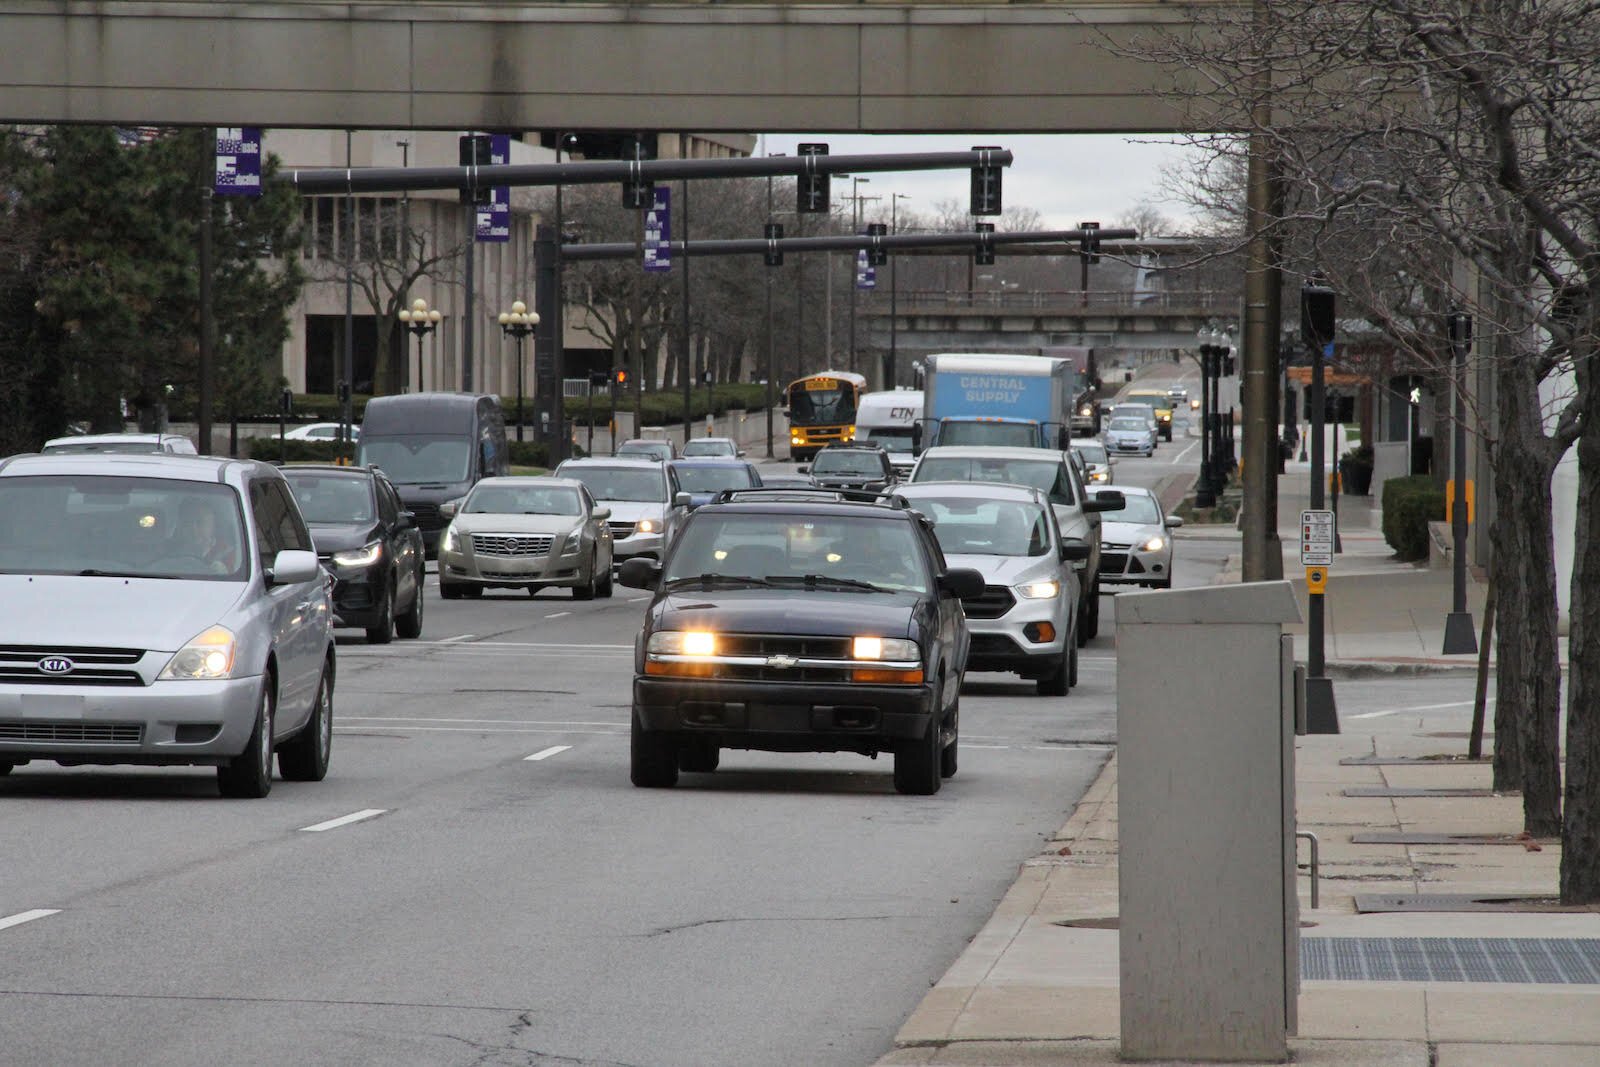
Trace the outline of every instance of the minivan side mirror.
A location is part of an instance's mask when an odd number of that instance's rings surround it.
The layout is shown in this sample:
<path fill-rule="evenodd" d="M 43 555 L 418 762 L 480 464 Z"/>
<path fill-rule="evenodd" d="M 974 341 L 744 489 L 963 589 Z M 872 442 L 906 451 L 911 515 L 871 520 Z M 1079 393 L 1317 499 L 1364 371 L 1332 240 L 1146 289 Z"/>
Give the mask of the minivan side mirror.
<path fill-rule="evenodd" d="M 279 585 L 298 584 L 313 580 L 320 573 L 320 564 L 314 552 L 301 550 L 281 550 L 275 555 L 272 567 L 268 569 L 265 577 L 269 585 Z"/>
<path fill-rule="evenodd" d="M 617 579 L 620 584 L 626 587 L 653 590 L 658 586 L 661 572 L 661 565 L 653 559 L 638 557 L 623 562 L 618 572 Z"/>

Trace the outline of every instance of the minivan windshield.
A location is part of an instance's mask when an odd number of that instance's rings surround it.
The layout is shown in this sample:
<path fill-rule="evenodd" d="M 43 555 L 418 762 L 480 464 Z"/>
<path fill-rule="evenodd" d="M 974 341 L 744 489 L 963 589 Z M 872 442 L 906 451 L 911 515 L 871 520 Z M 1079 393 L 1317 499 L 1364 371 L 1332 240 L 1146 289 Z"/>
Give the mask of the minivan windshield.
<path fill-rule="evenodd" d="M 928 592 L 929 577 L 911 524 L 898 515 L 881 519 L 818 514 L 730 512 L 700 512 L 689 521 L 667 563 L 661 585 L 707 576 L 753 578 L 781 585 L 794 584 L 829 588 L 828 579 L 835 579 L 840 591 L 901 591 Z"/>
<path fill-rule="evenodd" d="M 247 543 L 237 493 L 231 486 L 175 479 L 69 475 L 0 478 L 0 573 L 224 581 L 244 581 L 249 577 Z"/>
<path fill-rule="evenodd" d="M 392 483 L 401 484 L 434 483 L 460 483 L 468 480 L 472 455 L 472 442 L 460 436 L 430 435 L 364 437 L 360 442 L 358 461 L 360 465 L 377 465 Z"/>
<path fill-rule="evenodd" d="M 659 470 L 623 467 L 595 467 L 558 469 L 558 476 L 574 478 L 582 482 L 596 500 L 631 502 L 664 502 L 666 498 L 665 480 Z"/>
<path fill-rule="evenodd" d="M 284 468 L 282 472 L 307 523 L 323 525 L 370 523 L 376 515 L 370 476 L 363 474 L 346 474 Z"/>

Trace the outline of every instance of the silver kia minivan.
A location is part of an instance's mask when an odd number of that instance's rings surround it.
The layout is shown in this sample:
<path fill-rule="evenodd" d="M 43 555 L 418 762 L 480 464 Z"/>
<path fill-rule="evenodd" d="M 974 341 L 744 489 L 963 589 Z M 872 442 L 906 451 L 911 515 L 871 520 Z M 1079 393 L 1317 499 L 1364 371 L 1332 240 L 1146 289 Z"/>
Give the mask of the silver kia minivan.
<path fill-rule="evenodd" d="M 284 779 L 316 781 L 326 776 L 331 748 L 335 657 L 329 580 L 317 560 L 307 528 L 280 472 L 267 464 L 202 456 L 61 454 L 0 458 L 0 727 L 0 776 L 30 761 L 52 760 L 62 765 L 215 765 L 224 796 L 261 798 L 271 790 L 273 754 Z"/>

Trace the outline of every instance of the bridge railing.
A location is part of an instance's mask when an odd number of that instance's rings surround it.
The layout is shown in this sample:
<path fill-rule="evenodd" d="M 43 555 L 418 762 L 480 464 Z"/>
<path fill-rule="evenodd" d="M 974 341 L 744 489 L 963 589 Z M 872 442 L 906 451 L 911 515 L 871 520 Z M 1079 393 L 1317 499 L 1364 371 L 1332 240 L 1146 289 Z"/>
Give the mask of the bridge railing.
<path fill-rule="evenodd" d="M 901 290 L 896 298 L 901 311 L 969 309 L 982 310 L 1047 310 L 1069 312 L 1075 308 L 1178 313 L 1213 312 L 1220 314 L 1236 313 L 1237 294 L 1223 291 L 1187 290 L 1163 292 L 1052 290 Z M 877 303 L 883 303 L 888 292 L 879 290 Z"/>

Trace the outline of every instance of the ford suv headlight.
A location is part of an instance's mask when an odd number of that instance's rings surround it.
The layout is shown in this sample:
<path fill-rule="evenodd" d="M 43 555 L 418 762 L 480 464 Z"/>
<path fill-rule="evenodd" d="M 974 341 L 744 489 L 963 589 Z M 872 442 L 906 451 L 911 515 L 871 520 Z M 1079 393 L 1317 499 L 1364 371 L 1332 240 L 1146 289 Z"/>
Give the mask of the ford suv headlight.
<path fill-rule="evenodd" d="M 1060 583 L 1054 580 L 1047 580 L 1023 584 L 1015 587 L 1017 594 L 1026 599 L 1042 599 L 1056 597 L 1060 591 Z"/>
<path fill-rule="evenodd" d="M 382 541 L 375 541 L 359 549 L 341 551 L 333 553 L 332 560 L 335 565 L 346 568 L 357 569 L 368 567 L 376 563 L 381 559 L 383 551 Z"/>
<path fill-rule="evenodd" d="M 158 680 L 180 680 L 184 679 L 217 680 L 230 678 L 237 648 L 235 635 L 226 627 L 215 625 L 202 632 L 176 653 L 158 676 Z"/>

